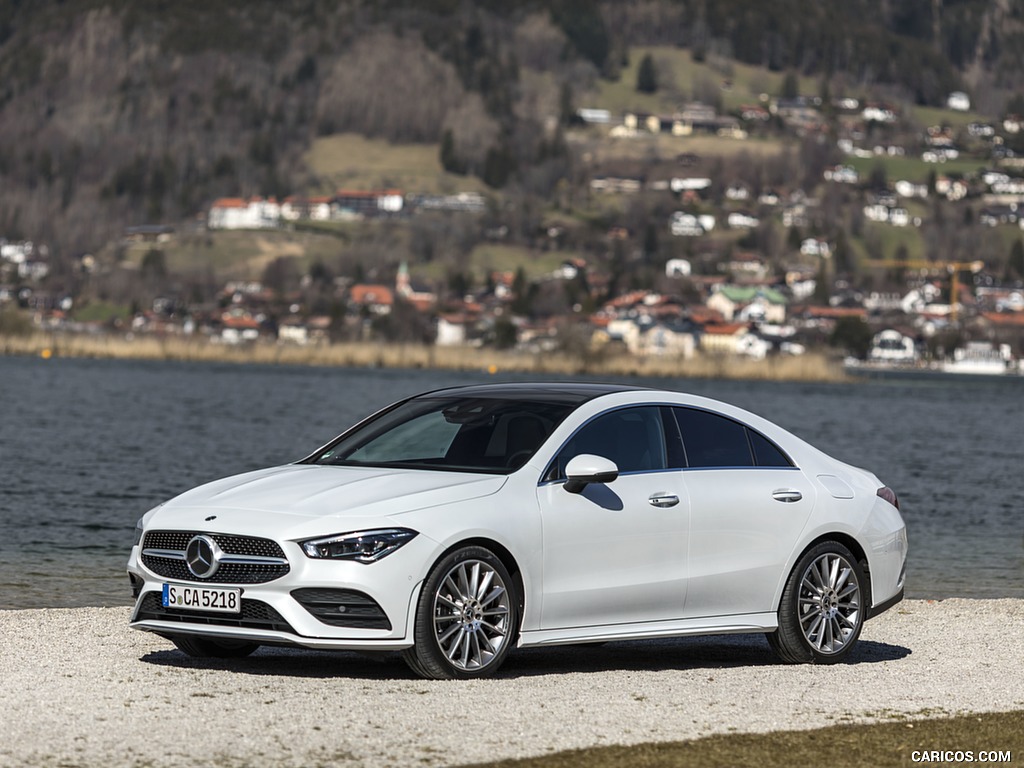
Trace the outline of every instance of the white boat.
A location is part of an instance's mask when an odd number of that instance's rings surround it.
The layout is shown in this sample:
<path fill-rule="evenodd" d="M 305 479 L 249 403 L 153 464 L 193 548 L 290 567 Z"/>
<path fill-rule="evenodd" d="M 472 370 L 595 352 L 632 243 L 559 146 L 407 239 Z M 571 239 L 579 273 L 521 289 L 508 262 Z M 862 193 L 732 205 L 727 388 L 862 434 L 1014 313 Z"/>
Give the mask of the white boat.
<path fill-rule="evenodd" d="M 872 346 L 868 355 L 868 362 L 893 366 L 912 366 L 916 364 L 919 356 L 913 339 L 897 331 L 888 329 L 880 332 L 873 337 Z"/>
<path fill-rule="evenodd" d="M 945 360 L 941 365 L 941 370 L 946 373 L 985 375 L 995 375 L 1016 374 L 1021 371 L 1013 358 L 1008 344 L 1002 344 L 997 348 L 993 343 L 972 341 L 954 351 L 954 358 Z"/>

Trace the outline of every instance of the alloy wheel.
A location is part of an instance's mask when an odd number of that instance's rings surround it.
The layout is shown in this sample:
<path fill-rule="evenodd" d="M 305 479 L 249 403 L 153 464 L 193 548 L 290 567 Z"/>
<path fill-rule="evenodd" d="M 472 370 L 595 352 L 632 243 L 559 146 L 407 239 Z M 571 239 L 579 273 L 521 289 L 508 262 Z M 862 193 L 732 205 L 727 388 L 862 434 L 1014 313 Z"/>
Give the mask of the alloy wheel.
<path fill-rule="evenodd" d="M 454 667 L 467 671 L 479 670 L 488 666 L 497 656 L 509 638 L 509 591 L 500 574 L 489 563 L 474 559 L 460 562 L 453 566 L 441 580 L 434 596 L 432 615 L 435 637 L 440 650 Z"/>
<path fill-rule="evenodd" d="M 818 652 L 824 654 L 835 654 L 841 652 L 856 635 L 862 620 L 861 592 L 859 580 L 851 563 L 840 554 L 829 552 L 814 559 L 804 572 L 800 582 L 798 615 L 800 627 L 806 641 Z"/>

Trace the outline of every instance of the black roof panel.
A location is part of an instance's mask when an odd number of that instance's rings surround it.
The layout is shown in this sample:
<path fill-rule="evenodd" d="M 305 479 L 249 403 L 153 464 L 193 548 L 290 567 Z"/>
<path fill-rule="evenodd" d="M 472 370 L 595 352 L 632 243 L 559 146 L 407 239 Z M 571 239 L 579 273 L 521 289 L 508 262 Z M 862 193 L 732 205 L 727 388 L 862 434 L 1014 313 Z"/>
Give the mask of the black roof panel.
<path fill-rule="evenodd" d="M 620 392 L 642 391 L 649 388 L 635 386 L 606 383 L 574 382 L 517 382 L 509 383 L 479 384 L 448 388 L 424 393 L 415 397 L 457 396 L 462 397 L 507 399 L 518 400 L 542 400 L 568 403 L 577 405 L 603 395 Z"/>

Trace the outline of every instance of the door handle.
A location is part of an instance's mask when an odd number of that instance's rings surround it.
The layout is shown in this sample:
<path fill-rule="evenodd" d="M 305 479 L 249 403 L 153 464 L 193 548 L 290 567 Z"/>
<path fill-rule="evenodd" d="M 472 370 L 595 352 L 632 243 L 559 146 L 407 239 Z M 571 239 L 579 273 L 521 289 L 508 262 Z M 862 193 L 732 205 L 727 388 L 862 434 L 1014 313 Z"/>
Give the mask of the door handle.
<path fill-rule="evenodd" d="M 774 500 L 786 503 L 791 503 L 799 501 L 802 499 L 802 494 L 800 491 L 792 489 L 781 489 L 773 492 L 772 497 Z"/>
<path fill-rule="evenodd" d="M 657 493 L 649 496 L 649 503 L 653 506 L 661 508 L 666 508 L 674 506 L 679 503 L 679 497 L 672 494 L 665 494 Z"/>

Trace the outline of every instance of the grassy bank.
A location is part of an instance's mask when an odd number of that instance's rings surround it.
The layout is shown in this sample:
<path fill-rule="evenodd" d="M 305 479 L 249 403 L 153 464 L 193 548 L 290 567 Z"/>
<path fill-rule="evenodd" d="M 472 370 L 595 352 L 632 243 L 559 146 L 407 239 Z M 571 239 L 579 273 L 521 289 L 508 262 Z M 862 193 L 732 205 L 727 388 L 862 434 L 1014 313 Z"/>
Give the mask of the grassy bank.
<path fill-rule="evenodd" d="M 844 380 L 841 366 L 820 355 L 810 354 L 798 357 L 779 356 L 760 361 L 723 357 L 700 356 L 687 360 L 676 358 L 640 358 L 627 355 L 598 355 L 584 358 L 557 353 L 534 354 L 462 347 L 439 347 L 415 344 L 383 344 L 356 342 L 301 346 L 272 343 L 229 345 L 212 343 L 204 339 L 140 337 L 131 340 L 118 336 L 39 333 L 27 336 L 0 337 L 0 354 L 57 357 L 191 361 L 355 367 L 373 367 L 531 373 L 539 375 L 597 375 L 827 382 Z"/>
<path fill-rule="evenodd" d="M 1016 711 L 924 720 L 905 720 L 877 724 L 841 725 L 815 730 L 714 736 L 693 741 L 606 747 L 569 751 L 540 757 L 481 764 L 467 768 L 698 768 L 789 768 L 795 765 L 827 765 L 845 768 L 882 768 L 890 766 L 965 764 L 982 761 L 981 753 L 986 753 L 985 762 L 1008 762 L 1004 755 L 1009 752 L 1014 763 L 1019 761 L 1024 751 L 1024 712 Z M 952 754 L 938 760 L 922 759 L 921 752 L 948 751 Z M 1003 753 L 998 761 L 992 752 Z"/>

